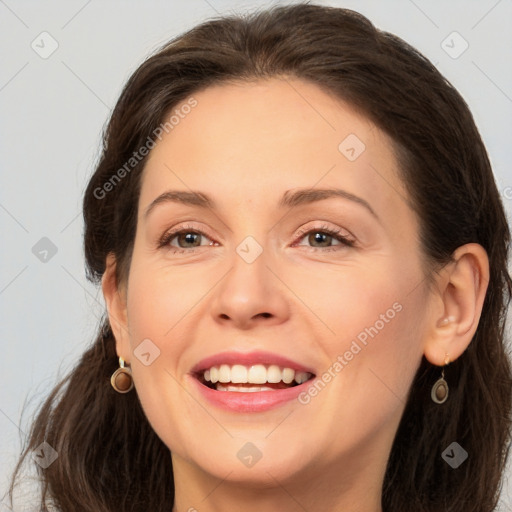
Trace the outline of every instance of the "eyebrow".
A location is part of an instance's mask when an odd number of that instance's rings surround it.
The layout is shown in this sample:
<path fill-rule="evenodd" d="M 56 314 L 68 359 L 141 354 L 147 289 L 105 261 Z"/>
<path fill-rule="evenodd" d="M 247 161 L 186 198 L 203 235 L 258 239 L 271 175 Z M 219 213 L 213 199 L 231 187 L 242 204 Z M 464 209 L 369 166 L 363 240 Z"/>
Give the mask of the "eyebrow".
<path fill-rule="evenodd" d="M 294 191 L 290 190 L 285 191 L 278 204 L 278 208 L 291 208 L 335 197 L 346 199 L 363 206 L 377 219 L 380 219 L 368 202 L 361 198 L 353 194 L 342 189 L 334 188 L 329 188 L 325 189 L 299 189 Z M 144 218 L 147 218 L 157 205 L 170 202 L 174 202 L 198 207 L 206 209 L 216 209 L 216 204 L 214 200 L 202 192 L 194 191 L 168 190 L 160 195 L 151 202 L 144 212 Z"/>

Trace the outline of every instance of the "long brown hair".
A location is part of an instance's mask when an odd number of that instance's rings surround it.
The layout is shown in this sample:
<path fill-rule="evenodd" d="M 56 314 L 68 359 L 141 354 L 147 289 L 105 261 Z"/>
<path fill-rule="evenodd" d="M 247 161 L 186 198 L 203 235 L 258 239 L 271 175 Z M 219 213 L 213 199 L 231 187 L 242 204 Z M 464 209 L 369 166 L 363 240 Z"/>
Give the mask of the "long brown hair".
<path fill-rule="evenodd" d="M 441 407 L 430 400 L 430 390 L 440 371 L 423 359 L 415 378 L 391 451 L 384 480 L 382 503 L 384 512 L 412 510 L 416 512 L 490 512 L 496 508 L 510 440 L 512 376 L 504 338 L 505 318 L 512 291 L 512 279 L 506 270 L 510 233 L 487 153 L 470 112 L 462 97 L 425 57 L 396 36 L 376 29 L 364 16 L 350 10 L 307 4 L 279 6 L 247 15 L 212 18 L 166 44 L 142 64 L 129 79 L 113 111 L 104 135 L 103 150 L 82 202 L 85 224 L 84 246 L 89 279 L 98 284 L 104 272 L 107 253 L 114 253 L 118 263 L 117 282 L 127 279 L 135 234 L 140 180 L 146 157 L 137 162 L 103 195 L 104 187 L 165 120 L 170 110 L 196 92 L 212 84 L 280 76 L 297 77 L 315 84 L 357 108 L 392 138 L 402 178 L 419 219 L 422 248 L 431 278 L 460 245 L 475 241 L 486 249 L 490 262 L 490 280 L 477 332 L 465 353 L 445 369 L 450 388 L 449 400 Z M 174 500 L 173 471 L 169 450 L 155 434 L 143 412 L 136 391 L 120 396 L 110 386 L 110 376 L 118 366 L 113 334 L 105 316 L 91 347 L 84 353 L 73 370 L 54 389 L 39 410 L 11 482 L 10 497 L 26 455 L 46 440 L 58 453 L 58 459 L 45 470 L 37 467 L 42 485 L 41 507 L 45 510 L 50 503 L 63 512 L 168 512 Z M 455 440 L 469 453 L 469 459 L 455 471 L 441 458 L 441 452 Z"/>

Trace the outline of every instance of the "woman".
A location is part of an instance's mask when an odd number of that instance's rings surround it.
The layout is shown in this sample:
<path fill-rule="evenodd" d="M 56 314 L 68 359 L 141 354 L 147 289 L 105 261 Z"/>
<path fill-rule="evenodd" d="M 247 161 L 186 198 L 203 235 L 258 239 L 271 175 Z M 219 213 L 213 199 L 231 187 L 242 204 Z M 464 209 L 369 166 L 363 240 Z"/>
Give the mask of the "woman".
<path fill-rule="evenodd" d="M 101 284 L 107 311 L 95 342 L 41 408 L 22 458 L 45 442 L 59 455 L 40 474 L 43 485 L 42 506 L 64 511 L 284 511 L 307 510 L 488 512 L 495 508 L 506 459 L 511 419 L 511 368 L 505 352 L 504 325 L 512 284 L 507 268 L 509 230 L 485 149 L 466 103 L 426 58 L 395 36 L 378 30 L 362 15 L 342 9 L 302 4 L 278 7 L 246 17 L 233 16 L 208 21 L 168 43 L 139 67 L 125 86 L 106 130 L 102 157 L 84 195 L 85 251 L 90 280 Z"/>

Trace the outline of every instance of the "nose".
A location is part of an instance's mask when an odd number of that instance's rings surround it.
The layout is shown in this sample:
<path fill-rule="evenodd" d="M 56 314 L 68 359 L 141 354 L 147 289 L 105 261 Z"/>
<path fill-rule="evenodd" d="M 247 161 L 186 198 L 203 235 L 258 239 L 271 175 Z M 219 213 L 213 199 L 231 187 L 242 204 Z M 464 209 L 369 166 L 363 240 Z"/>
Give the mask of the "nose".
<path fill-rule="evenodd" d="M 289 306 L 284 285 L 267 265 L 266 251 L 263 251 L 254 262 L 248 263 L 236 253 L 233 258 L 233 266 L 215 288 L 211 311 L 215 322 L 226 325 L 231 325 L 239 329 L 246 330 L 256 327 L 257 325 L 274 326 L 286 321 L 289 315 Z"/>

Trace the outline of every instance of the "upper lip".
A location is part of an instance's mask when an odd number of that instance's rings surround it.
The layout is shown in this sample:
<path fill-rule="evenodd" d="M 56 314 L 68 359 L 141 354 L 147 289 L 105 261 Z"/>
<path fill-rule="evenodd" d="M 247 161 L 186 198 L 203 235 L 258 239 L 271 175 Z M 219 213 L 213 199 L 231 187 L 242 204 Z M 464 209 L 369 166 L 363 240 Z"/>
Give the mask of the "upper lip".
<path fill-rule="evenodd" d="M 222 364 L 233 365 L 238 364 L 248 366 L 257 364 L 270 365 L 276 365 L 282 368 L 290 368 L 299 371 L 315 374 L 314 370 L 282 355 L 264 351 L 239 352 L 235 351 L 225 351 L 205 358 L 200 361 L 191 369 L 191 373 L 198 373 L 214 366 L 218 366 Z"/>

